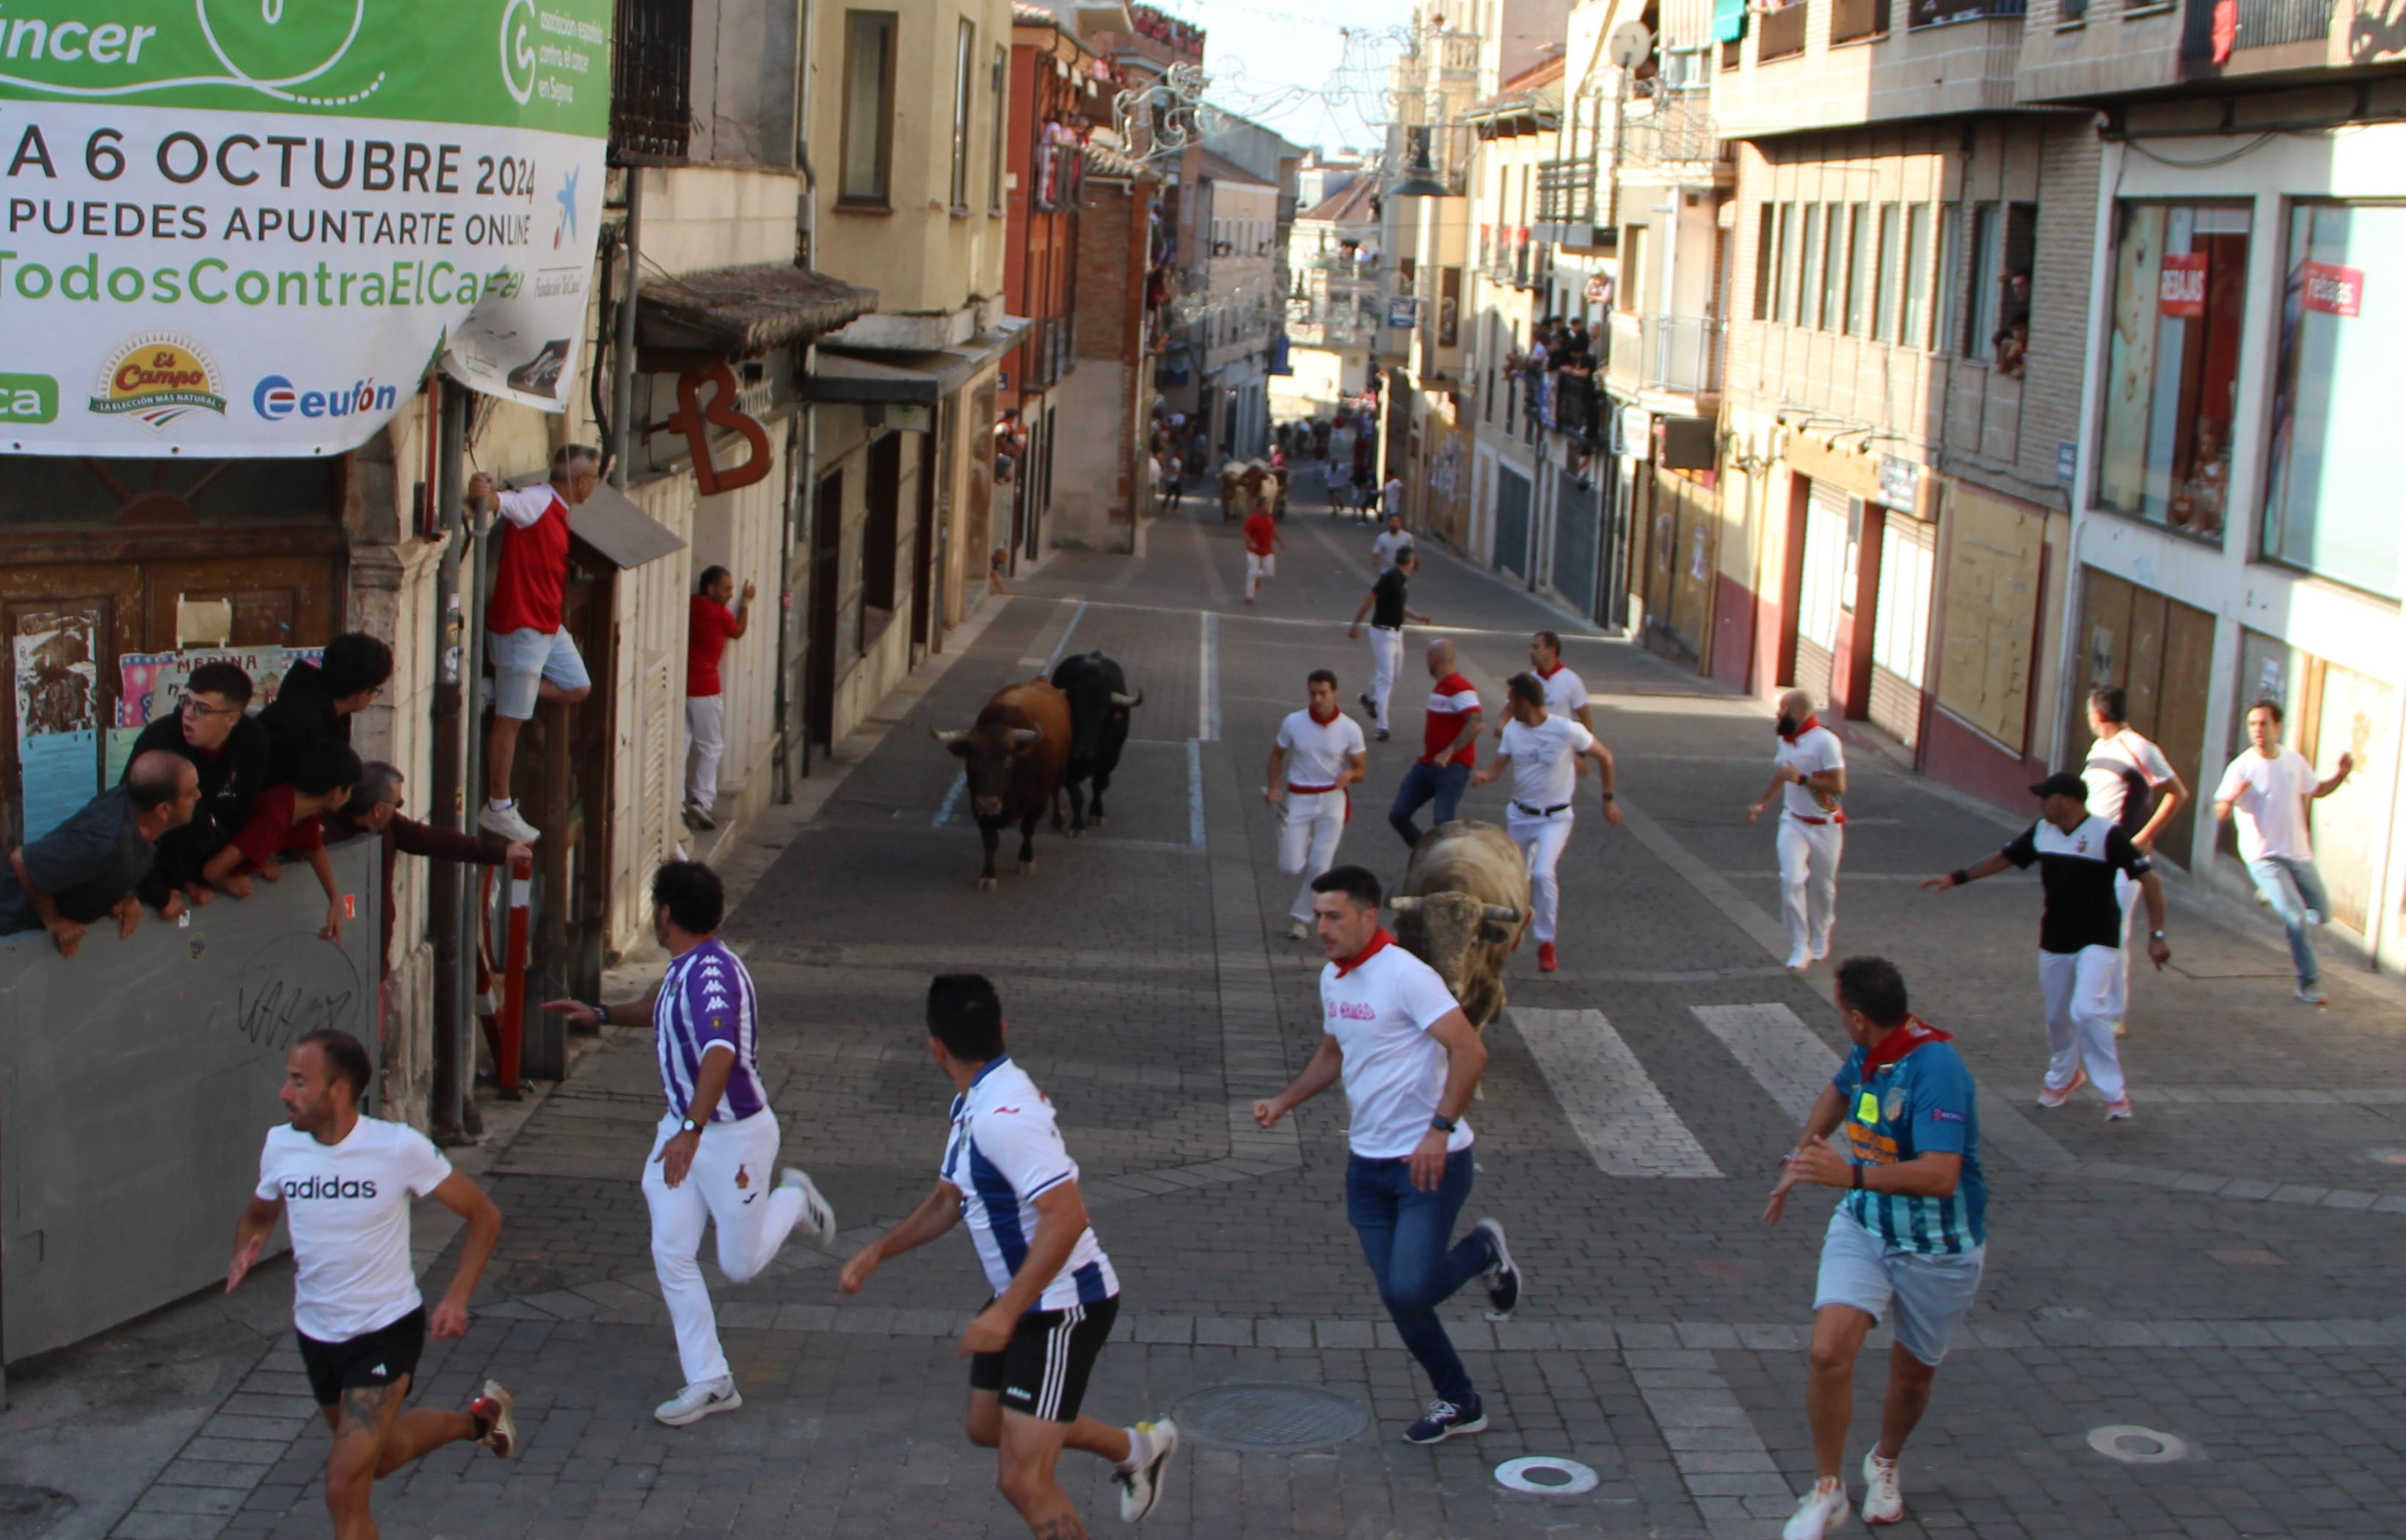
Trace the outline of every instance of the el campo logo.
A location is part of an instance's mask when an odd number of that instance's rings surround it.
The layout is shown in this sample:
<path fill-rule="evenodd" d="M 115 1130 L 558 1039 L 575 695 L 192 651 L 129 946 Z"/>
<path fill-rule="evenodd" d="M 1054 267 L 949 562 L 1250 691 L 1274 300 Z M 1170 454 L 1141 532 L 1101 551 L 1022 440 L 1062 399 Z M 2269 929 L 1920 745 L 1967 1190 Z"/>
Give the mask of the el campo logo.
<path fill-rule="evenodd" d="M 206 410 L 223 417 L 227 404 L 219 392 L 217 366 L 198 343 L 173 332 L 154 332 L 137 335 L 116 348 L 99 377 L 95 393 L 87 403 L 89 412 L 106 416 L 132 415 L 157 432 L 193 410 Z"/>

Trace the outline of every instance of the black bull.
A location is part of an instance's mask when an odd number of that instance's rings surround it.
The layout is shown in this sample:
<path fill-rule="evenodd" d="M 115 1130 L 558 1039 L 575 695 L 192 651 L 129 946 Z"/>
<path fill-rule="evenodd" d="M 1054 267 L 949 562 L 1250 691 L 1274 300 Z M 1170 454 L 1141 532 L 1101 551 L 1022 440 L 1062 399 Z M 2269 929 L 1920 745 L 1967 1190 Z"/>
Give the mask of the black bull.
<path fill-rule="evenodd" d="M 1104 823 L 1104 794 L 1118 765 L 1130 728 L 1130 710 L 1143 702 L 1141 691 L 1130 695 L 1121 665 L 1098 651 L 1067 657 L 1055 667 L 1050 682 L 1068 698 L 1071 718 L 1070 744 L 1062 780 L 1070 807 L 1069 837 L 1076 838 L 1087 826 L 1083 785 L 1091 780 L 1093 790 L 1093 823 Z"/>

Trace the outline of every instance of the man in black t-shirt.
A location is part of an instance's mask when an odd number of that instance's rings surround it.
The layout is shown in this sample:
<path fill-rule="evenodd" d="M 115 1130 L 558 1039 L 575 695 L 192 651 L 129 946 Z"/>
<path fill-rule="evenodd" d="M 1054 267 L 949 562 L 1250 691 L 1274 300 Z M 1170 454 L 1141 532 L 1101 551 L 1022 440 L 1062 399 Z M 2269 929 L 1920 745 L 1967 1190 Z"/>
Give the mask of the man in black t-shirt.
<path fill-rule="evenodd" d="M 1377 742 L 1390 740 L 1388 709 L 1392 688 L 1399 671 L 1402 650 L 1401 629 L 1408 620 L 1425 625 L 1434 624 L 1428 616 L 1407 609 L 1408 579 L 1417 567 L 1416 552 L 1408 544 L 1394 552 L 1394 565 L 1381 572 L 1358 607 L 1348 638 L 1359 639 L 1366 616 L 1370 624 L 1370 643 L 1373 656 L 1373 679 L 1369 690 L 1359 699 L 1373 714 Z"/>
<path fill-rule="evenodd" d="M 201 798 L 191 820 L 159 839 L 154 865 L 136 888 L 138 897 L 173 921 L 190 905 L 205 904 L 213 895 L 199 874 L 205 863 L 237 833 L 248 819 L 251 802 L 266 784 L 271 751 L 266 731 L 246 712 L 254 691 L 250 678 L 239 666 L 219 660 L 200 666 L 191 674 L 176 713 L 151 721 L 138 735 L 127 763 L 151 750 L 163 750 L 191 761 L 198 772 Z"/>
<path fill-rule="evenodd" d="M 200 798 L 198 775 L 190 761 L 171 753 L 154 750 L 133 758 L 124 784 L 99 795 L 56 827 L 11 853 L 0 878 L 0 937 L 48 928 L 64 956 L 73 958 L 88 925 L 112 913 L 119 921 L 120 938 L 132 936 L 140 912 L 134 887 L 151 869 L 159 837 L 189 821 Z"/>
<path fill-rule="evenodd" d="M 2029 830 L 1977 865 L 1923 882 L 1922 889 L 1942 891 L 2014 868 L 2040 867 L 2044 894 L 2039 968 L 2052 1059 L 2037 1103 L 2044 1108 L 2059 1108 L 2081 1084 L 2093 1081 L 2106 1099 L 2105 1121 L 2124 1120 L 2133 1115 L 2114 1032 L 2119 975 L 2122 913 L 2116 888 L 2117 874 L 2137 882 L 2150 915 L 2149 956 L 2159 971 L 2168 958 L 2163 888 L 2148 859 L 2116 823 L 2088 813 L 2087 784 L 2079 774 L 2059 771 L 2030 788 L 2042 801 L 2042 817 Z"/>

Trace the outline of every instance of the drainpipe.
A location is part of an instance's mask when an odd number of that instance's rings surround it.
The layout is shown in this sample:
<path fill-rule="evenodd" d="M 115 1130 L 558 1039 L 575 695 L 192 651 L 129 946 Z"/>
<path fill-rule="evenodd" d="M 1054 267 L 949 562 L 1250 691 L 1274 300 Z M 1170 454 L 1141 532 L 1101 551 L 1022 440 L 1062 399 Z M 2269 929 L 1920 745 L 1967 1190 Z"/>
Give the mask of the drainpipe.
<path fill-rule="evenodd" d="M 807 725 L 800 724 L 795 664 L 807 661 L 793 652 L 794 638 L 802 619 L 796 610 L 798 589 L 803 603 L 808 596 L 807 567 L 797 583 L 795 566 L 797 553 L 811 550 L 808 535 L 816 482 L 816 406 L 805 402 L 788 435 L 789 479 L 784 525 L 778 615 L 777 660 L 774 706 L 776 737 L 774 798 L 780 805 L 792 802 L 794 778 L 811 772 Z M 797 211 L 797 265 L 808 267 L 815 262 L 815 204 L 817 185 L 809 142 L 814 97 L 812 62 L 816 0 L 802 0 L 797 44 L 796 163 L 804 179 Z M 814 347 L 804 344 L 798 369 L 806 378 L 814 365 Z"/>
<path fill-rule="evenodd" d="M 478 900 L 482 883 L 468 880 L 462 871 L 458 882 L 453 979 L 455 1011 L 448 1019 L 454 1040 L 460 1132 L 470 1140 L 482 1136 L 481 1118 L 473 1095 L 474 1037 L 477 996 L 474 975 L 483 911 Z M 460 681 L 457 690 L 462 705 L 476 699 L 472 693 L 485 673 L 485 572 L 490 521 L 464 520 L 457 594 L 462 614 Z M 483 713 L 473 709 L 462 712 L 462 796 L 457 801 L 458 829 L 474 835 L 486 798 Z M 469 448 L 464 398 L 460 403 L 460 445 Z"/>
<path fill-rule="evenodd" d="M 462 756 L 473 727 L 463 713 L 465 610 L 461 590 L 462 566 L 469 541 L 462 527 L 460 468 L 468 406 L 468 391 L 437 373 L 430 382 L 435 404 L 426 430 L 435 440 L 435 497 L 446 542 L 437 571 L 436 602 L 442 620 L 437 644 L 432 786 L 428 807 L 431 821 L 455 831 L 472 827 L 474 812 Z M 437 1144 L 456 1145 L 470 1142 L 465 1120 L 473 1074 L 467 1035 L 474 996 L 461 993 L 463 879 L 458 862 L 429 862 L 429 914 L 433 936 L 433 1064 L 429 1116 Z"/>
<path fill-rule="evenodd" d="M 634 446 L 637 439 L 633 403 L 635 371 L 637 300 L 639 286 L 642 166 L 627 167 L 627 205 L 621 243 L 621 255 L 624 273 L 616 342 L 613 359 L 613 400 L 614 433 L 612 484 L 623 491 L 628 487 Z"/>

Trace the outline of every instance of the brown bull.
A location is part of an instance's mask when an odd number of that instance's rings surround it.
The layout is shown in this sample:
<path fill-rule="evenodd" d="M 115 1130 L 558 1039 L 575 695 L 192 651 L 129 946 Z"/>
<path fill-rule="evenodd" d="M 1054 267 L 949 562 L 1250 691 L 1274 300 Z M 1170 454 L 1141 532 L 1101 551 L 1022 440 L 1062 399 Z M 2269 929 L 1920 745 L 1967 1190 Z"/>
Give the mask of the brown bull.
<path fill-rule="evenodd" d="M 1398 942 L 1438 972 L 1475 1028 L 1483 1029 L 1501 1012 L 1506 1001 L 1503 969 L 1522 939 L 1531 912 L 1529 876 L 1521 855 L 1502 827 L 1468 819 L 1440 824 L 1419 841 L 1391 905 Z"/>
<path fill-rule="evenodd" d="M 997 884 L 995 860 L 1000 829 L 1015 822 L 1023 835 L 1017 868 L 1022 875 L 1034 869 L 1033 831 L 1040 818 L 1057 803 L 1063 770 L 1071 744 L 1071 719 L 1068 698 L 1041 678 L 998 690 L 981 712 L 973 727 L 966 731 L 930 730 L 962 762 L 971 811 L 982 836 L 985 861 L 977 886 L 989 890 Z"/>

